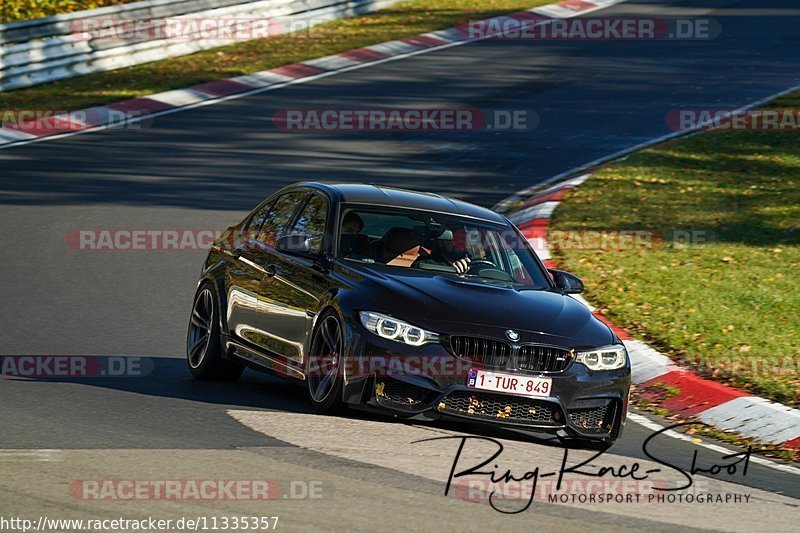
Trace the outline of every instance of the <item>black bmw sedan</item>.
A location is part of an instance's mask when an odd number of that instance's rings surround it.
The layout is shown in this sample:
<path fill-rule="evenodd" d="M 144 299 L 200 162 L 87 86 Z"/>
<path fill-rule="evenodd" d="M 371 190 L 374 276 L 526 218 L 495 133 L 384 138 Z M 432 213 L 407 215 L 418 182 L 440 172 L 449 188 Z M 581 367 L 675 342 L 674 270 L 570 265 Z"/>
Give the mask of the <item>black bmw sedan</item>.
<path fill-rule="evenodd" d="M 580 280 L 570 273 L 546 269 L 519 230 L 502 215 L 474 205 L 433 194 L 359 184 L 300 183 L 282 189 L 256 207 L 244 220 L 221 233 L 205 261 L 193 304 L 187 338 L 187 357 L 190 370 L 197 379 L 236 380 L 246 366 L 306 382 L 310 401 L 317 410 L 330 411 L 349 405 L 423 419 L 450 418 L 551 432 L 563 440 L 611 443 L 620 435 L 626 416 L 631 367 L 625 347 L 612 331 L 571 295 L 584 289 Z"/>

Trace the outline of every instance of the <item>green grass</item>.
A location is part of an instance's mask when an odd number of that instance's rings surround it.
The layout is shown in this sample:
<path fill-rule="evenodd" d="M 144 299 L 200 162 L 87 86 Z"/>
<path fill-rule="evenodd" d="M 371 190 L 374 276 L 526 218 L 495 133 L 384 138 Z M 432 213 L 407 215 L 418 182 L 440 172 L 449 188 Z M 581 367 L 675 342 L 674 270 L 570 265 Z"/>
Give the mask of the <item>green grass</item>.
<path fill-rule="evenodd" d="M 96 8 L 107 6 L 124 4 L 140 0 L 3 0 L 0 4 L 0 23 L 17 21 L 50 16 L 52 15 Z"/>
<path fill-rule="evenodd" d="M 652 147 L 604 168 L 571 194 L 553 214 L 553 230 L 576 231 L 654 230 L 668 237 L 649 246 L 594 250 L 565 246 L 556 248 L 556 263 L 584 278 L 588 298 L 616 323 L 703 375 L 796 407 L 800 404 L 800 169 L 800 139 L 797 132 L 735 132 L 709 131 Z M 676 230 L 701 231 L 714 238 L 706 244 L 673 244 L 668 236 Z M 800 92 L 770 103 L 770 108 L 800 108 Z"/>
<path fill-rule="evenodd" d="M 99 73 L 9 92 L 0 92 L 0 110 L 51 109 L 67 110 L 83 108 L 173 89 L 186 87 L 208 81 L 255 72 L 382 42 L 455 26 L 468 20 L 480 19 L 551 3 L 551 0 L 409 0 L 373 13 L 316 26 L 310 32 L 286 35 L 235 44 L 175 58 L 103 73 Z"/>

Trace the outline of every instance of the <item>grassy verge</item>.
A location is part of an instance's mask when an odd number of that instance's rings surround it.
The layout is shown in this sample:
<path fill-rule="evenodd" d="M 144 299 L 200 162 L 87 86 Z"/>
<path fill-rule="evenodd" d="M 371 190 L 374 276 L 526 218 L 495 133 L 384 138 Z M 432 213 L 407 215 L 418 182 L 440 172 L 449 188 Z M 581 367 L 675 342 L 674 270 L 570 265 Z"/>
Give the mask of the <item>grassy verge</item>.
<path fill-rule="evenodd" d="M 610 233 L 619 230 L 653 231 L 665 240 L 653 239 L 649 245 L 586 249 L 568 244 L 583 241 L 566 238 L 556 250 L 557 264 L 585 278 L 588 298 L 615 322 L 704 376 L 796 407 L 800 405 L 800 180 L 800 132 L 709 131 L 653 147 L 607 167 L 573 192 L 553 215 L 553 229 L 570 234 L 587 230 Z M 770 103 L 770 108 L 800 109 L 800 92 Z M 672 237 L 679 230 L 679 237 L 693 236 L 705 238 L 707 242 L 676 243 Z"/>
<path fill-rule="evenodd" d="M 58 14 L 91 9 L 113 5 L 119 5 L 140 0 L 35 0 L 4 0 L 0 5 L 0 23 L 18 21 L 50 16 Z"/>
<path fill-rule="evenodd" d="M 108 72 L 94 74 L 0 94 L 0 109 L 77 109 L 188 86 L 212 80 L 255 72 L 382 42 L 455 26 L 468 20 L 486 18 L 550 3 L 553 0 L 409 0 L 370 14 L 316 26 L 311 32 L 292 34 L 236 44 L 175 58 Z"/>

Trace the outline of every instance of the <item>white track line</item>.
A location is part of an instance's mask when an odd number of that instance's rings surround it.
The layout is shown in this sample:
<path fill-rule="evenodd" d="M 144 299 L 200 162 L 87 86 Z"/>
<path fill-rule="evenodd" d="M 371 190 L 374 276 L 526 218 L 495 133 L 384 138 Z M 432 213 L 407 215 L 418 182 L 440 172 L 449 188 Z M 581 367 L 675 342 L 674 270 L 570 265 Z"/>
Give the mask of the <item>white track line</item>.
<path fill-rule="evenodd" d="M 561 180 L 564 180 L 573 175 L 581 173 L 598 166 L 621 158 L 634 152 L 680 137 L 702 132 L 704 128 L 720 118 L 712 118 L 700 122 L 693 128 L 674 132 L 640 143 L 631 147 L 626 148 L 563 172 L 536 184 L 530 188 L 522 190 L 502 200 L 493 206 L 491 210 L 497 210 L 512 202 L 519 200 L 523 197 L 534 195 L 539 188 Z M 760 99 L 724 114 L 720 116 L 728 117 L 739 114 L 796 91 L 800 89 L 800 85 L 796 85 Z"/>
<path fill-rule="evenodd" d="M 719 445 L 702 442 L 696 442 L 693 437 L 688 436 L 672 430 L 667 430 L 663 434 L 667 436 L 688 442 L 714 451 L 726 455 L 736 453 L 740 453 L 741 450 L 732 450 Z M 800 475 L 800 469 L 795 467 L 778 463 L 772 461 L 756 455 L 751 455 L 750 461 L 757 464 L 795 475 Z M 663 430 L 664 426 L 640 414 L 629 412 L 627 418 L 640 425 L 655 432 Z M 757 449 L 753 451 L 757 454 Z"/>
<path fill-rule="evenodd" d="M 19 461 L 63 461 L 62 450 L 56 449 L 0 449 L 0 462 Z"/>

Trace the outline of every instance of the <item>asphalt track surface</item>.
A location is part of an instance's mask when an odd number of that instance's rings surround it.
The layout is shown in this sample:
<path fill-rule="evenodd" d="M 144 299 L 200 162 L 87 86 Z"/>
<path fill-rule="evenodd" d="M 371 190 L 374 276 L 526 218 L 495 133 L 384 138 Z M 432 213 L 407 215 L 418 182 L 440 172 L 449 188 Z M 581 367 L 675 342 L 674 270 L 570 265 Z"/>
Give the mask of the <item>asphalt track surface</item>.
<path fill-rule="evenodd" d="M 526 514 L 501 516 L 484 503 L 470 505 L 441 493 L 455 449 L 452 444 L 416 448 L 408 442 L 429 435 L 473 430 L 450 426 L 405 425 L 358 413 L 340 419 L 310 414 L 301 388 L 249 371 L 238 384 L 193 383 L 182 360 L 186 321 L 203 253 L 186 251 L 84 252 L 69 248 L 65 237 L 73 229 L 117 228 L 136 229 L 221 228 L 239 220 L 253 206 L 281 185 L 304 179 L 370 182 L 438 192 L 489 206 L 516 191 L 609 154 L 670 133 L 664 116 L 677 107 L 738 107 L 800 84 L 799 5 L 790 1 L 626 2 L 592 15 L 606 17 L 682 16 L 715 18 L 723 32 L 715 39 L 703 41 L 578 42 L 482 41 L 395 61 L 274 91 L 161 117 L 139 130 L 109 130 L 0 150 L 0 220 L 3 248 L 0 353 L 143 356 L 153 359 L 153 372 L 142 378 L 43 381 L 3 380 L 0 385 L 0 515 L 83 517 L 98 516 L 281 515 L 285 529 L 380 529 L 382 523 L 419 531 L 447 525 L 465 530 L 536 525 L 554 530 L 590 528 L 667 530 L 675 528 L 750 530 L 756 525 L 784 529 L 797 523 L 800 476 L 753 463 L 746 477 L 702 478 L 711 492 L 751 492 L 759 504 L 705 507 L 661 505 L 602 507 L 535 504 Z M 524 132 L 331 133 L 278 131 L 270 119 L 280 109 L 362 107 L 521 109 L 537 113 L 539 126 Z M 324 499 L 261 503 L 83 502 L 70 499 L 66 487 L 74 479 L 248 477 L 324 481 Z M 545 438 L 499 433 L 520 456 L 520 468 L 559 461 L 562 451 Z M 606 454 L 611 464 L 643 458 L 641 444 L 652 431 L 630 422 L 622 439 Z M 687 467 L 695 450 L 708 462 L 720 455 L 682 440 L 666 439 L 659 447 L 661 456 Z"/>

